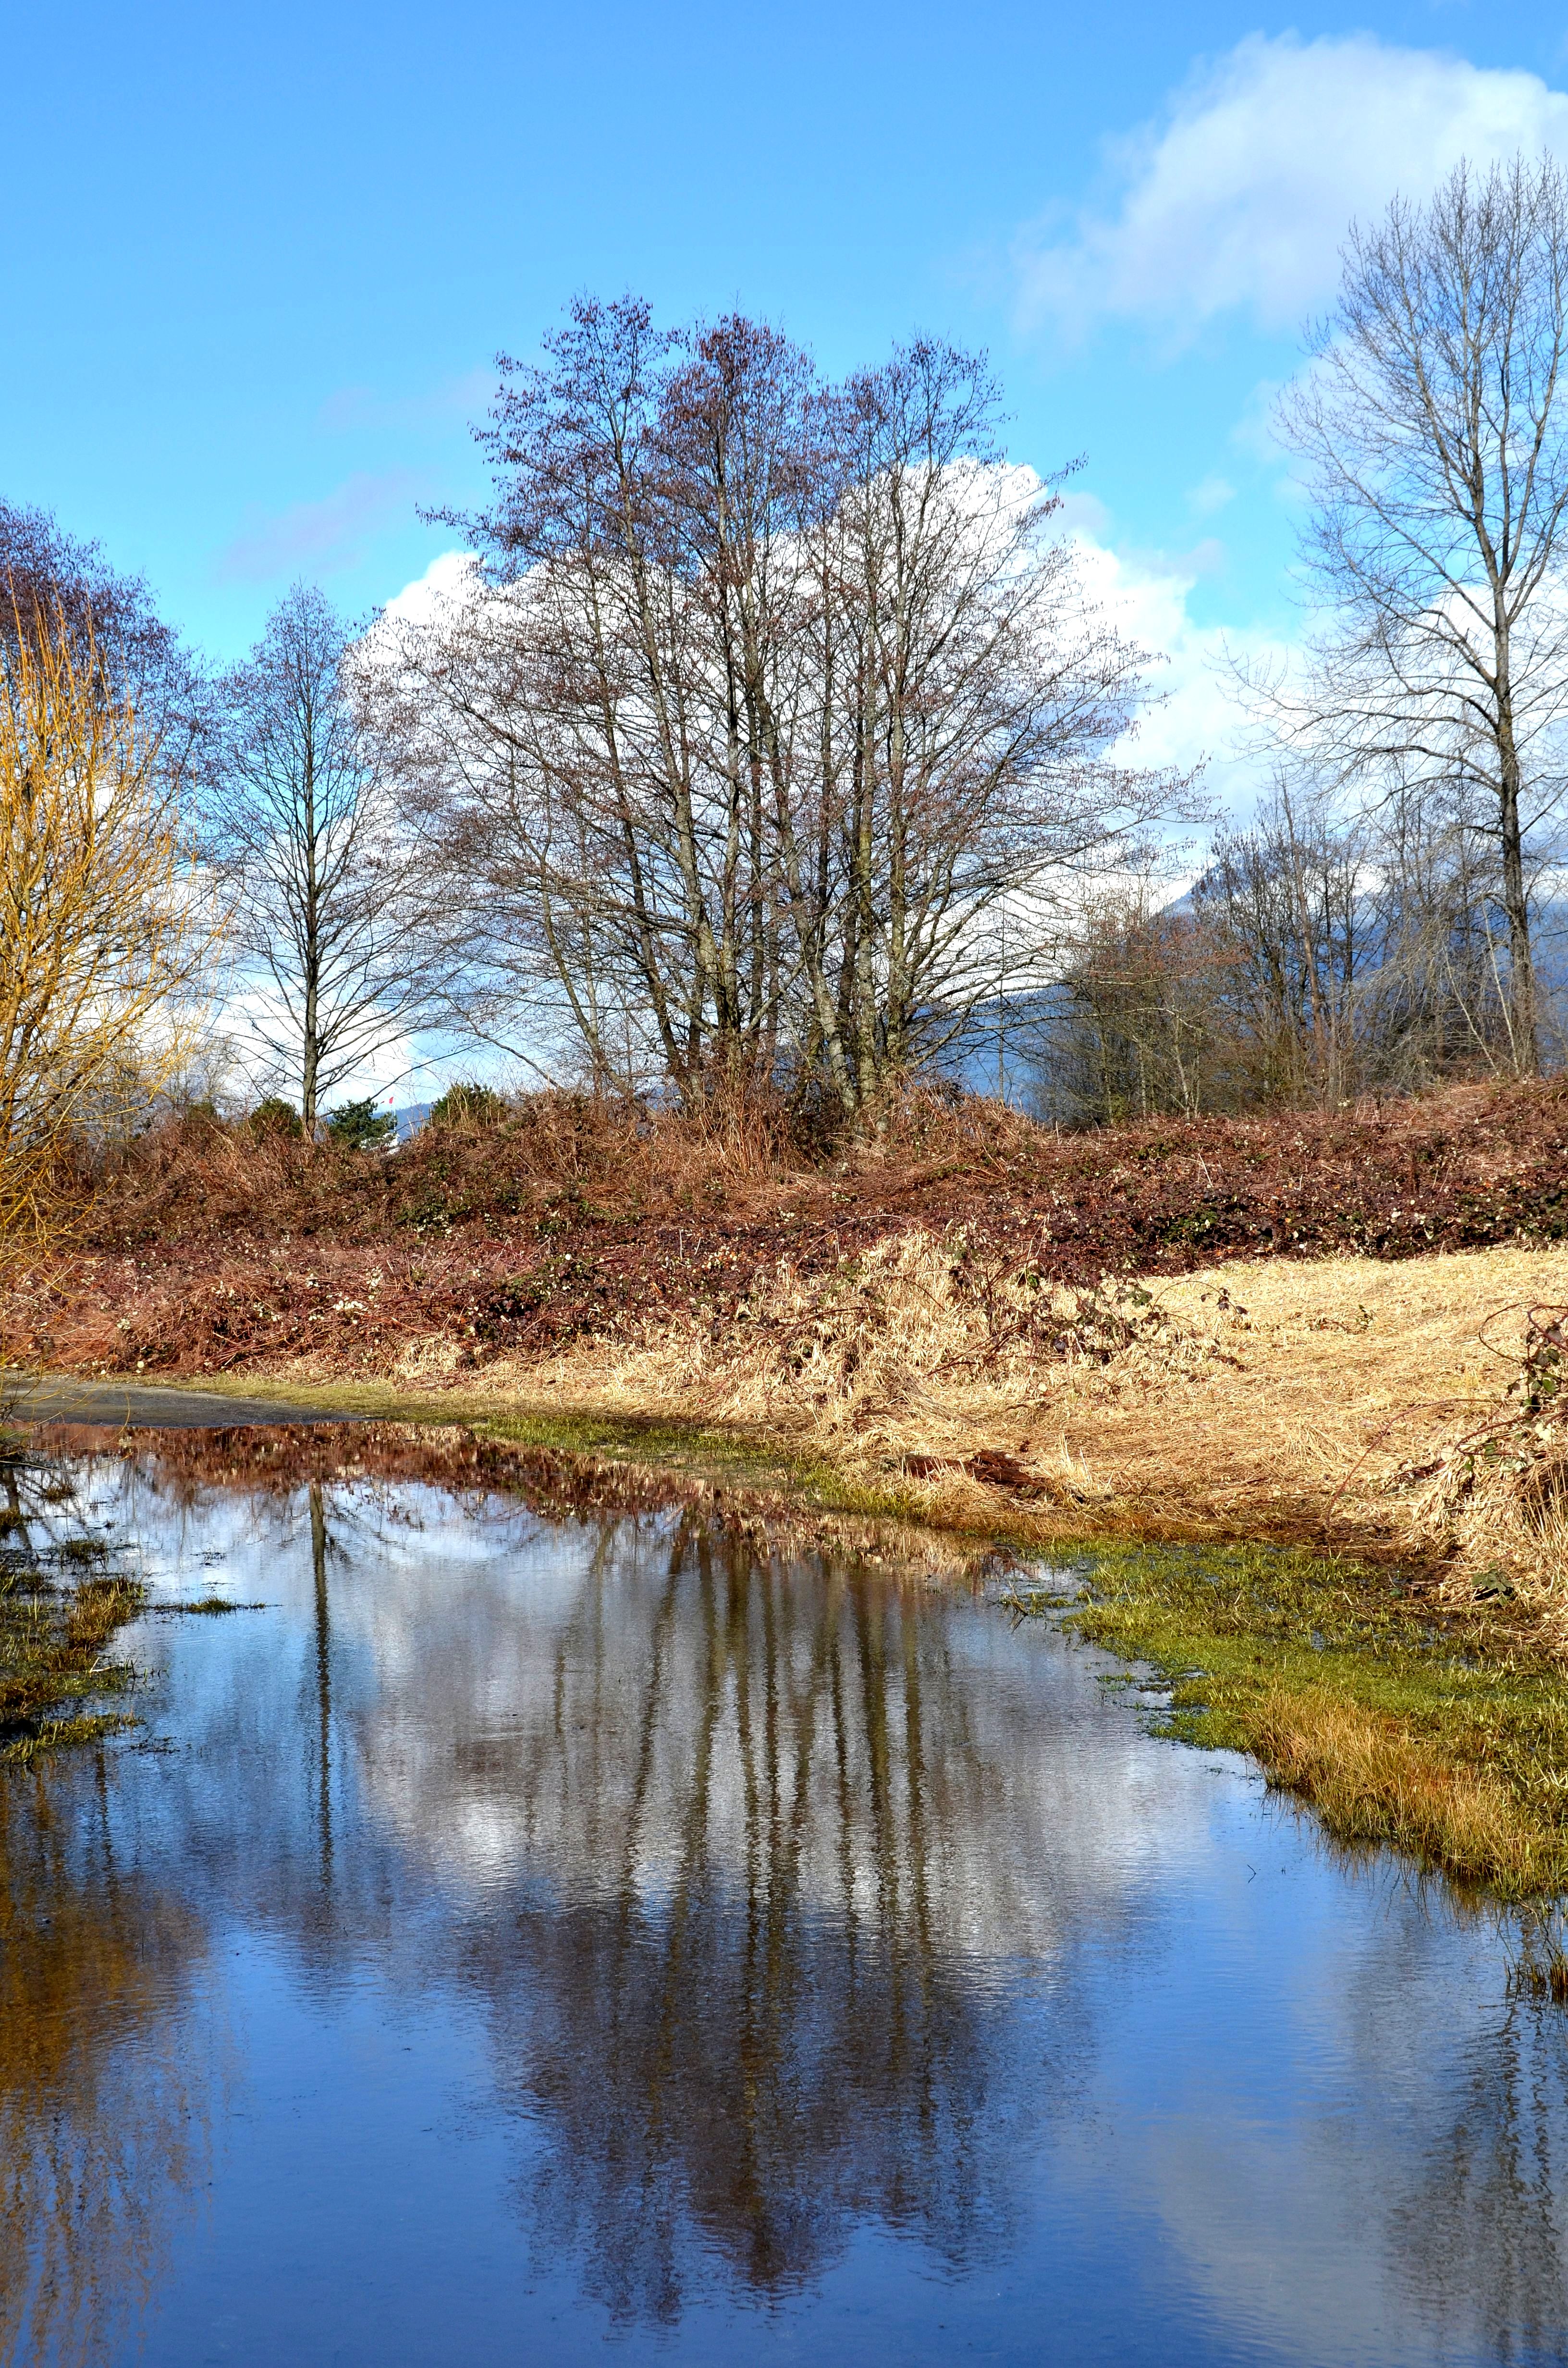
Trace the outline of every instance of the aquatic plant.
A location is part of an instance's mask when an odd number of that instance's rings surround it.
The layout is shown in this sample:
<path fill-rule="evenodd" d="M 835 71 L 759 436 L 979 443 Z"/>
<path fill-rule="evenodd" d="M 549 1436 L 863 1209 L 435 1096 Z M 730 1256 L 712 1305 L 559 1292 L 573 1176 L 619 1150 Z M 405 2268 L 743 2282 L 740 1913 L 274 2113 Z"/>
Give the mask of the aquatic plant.
<path fill-rule="evenodd" d="M 106 1542 L 66 1524 L 50 1506 L 47 1472 L 17 1457 L 0 1463 L 0 1484 L 6 1495 L 5 1537 L 0 1545 L 0 1762 L 27 1760 L 42 1749 L 90 1740 L 130 1724 L 126 1712 L 96 1707 L 125 1694 L 136 1681 L 131 1666 L 105 1658 L 116 1634 L 144 1607 L 145 1590 L 138 1577 L 103 1566 L 109 1554 Z"/>

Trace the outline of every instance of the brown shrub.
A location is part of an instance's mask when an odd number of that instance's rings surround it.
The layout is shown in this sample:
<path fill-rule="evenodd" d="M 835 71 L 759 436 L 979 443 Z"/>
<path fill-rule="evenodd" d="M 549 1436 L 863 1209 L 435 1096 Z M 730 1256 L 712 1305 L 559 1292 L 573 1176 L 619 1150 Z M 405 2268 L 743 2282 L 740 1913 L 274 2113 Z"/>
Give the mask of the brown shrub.
<path fill-rule="evenodd" d="M 1094 1293 L 1108 1277 L 1175 1275 L 1237 1256 L 1355 1251 L 1378 1258 L 1568 1236 L 1568 1093 L 1545 1086 L 1454 1088 L 1422 1101 L 1056 1134 L 988 1101 L 935 1094 L 907 1096 L 876 1141 L 849 1148 L 818 1141 L 777 1100 L 741 1095 L 687 1115 L 553 1091 L 520 1098 L 497 1121 L 426 1130 L 391 1157 L 188 1120 L 171 1122 L 118 1152 L 78 1194 L 72 1251 L 16 1280 L 0 1304 L 0 1351 L 83 1370 L 223 1371 L 252 1361 L 316 1358 L 322 1370 L 387 1373 L 409 1344 L 439 1337 L 456 1363 L 536 1357 L 584 1338 L 628 1340 L 675 1316 L 717 1338 L 801 1290 L 817 1310 L 835 1278 L 865 1275 L 915 1235 L 967 1267 L 949 1290 L 983 1319 L 967 1352 L 987 1357 L 1058 1305 L 1052 1292 Z"/>

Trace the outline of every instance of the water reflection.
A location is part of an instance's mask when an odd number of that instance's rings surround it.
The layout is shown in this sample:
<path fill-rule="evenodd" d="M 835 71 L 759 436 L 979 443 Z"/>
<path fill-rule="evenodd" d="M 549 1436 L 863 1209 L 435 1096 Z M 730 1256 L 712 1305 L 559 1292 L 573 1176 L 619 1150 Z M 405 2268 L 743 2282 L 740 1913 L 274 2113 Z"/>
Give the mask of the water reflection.
<path fill-rule="evenodd" d="M 1423 2148 L 1407 2189 L 1388 2214 L 1388 2239 L 1407 2291 L 1434 2328 L 1466 2329 L 1476 2356 L 1500 2360 L 1561 2357 L 1568 2318 L 1568 2191 L 1564 2184 L 1564 2132 L 1568 2125 L 1568 2057 L 1556 2017 L 1519 2002 L 1468 2044 L 1455 2065 L 1449 2114 Z"/>
<path fill-rule="evenodd" d="M 192 1980 L 203 1956 L 203 1929 L 187 1902 L 118 1863 L 102 1754 L 89 1769 L 30 1770 L 0 1782 L 0 2358 L 72 2362 L 106 2355 L 127 2330 L 165 2262 L 170 2214 L 187 2201 L 207 2160 L 208 2082 L 193 2053 Z"/>
<path fill-rule="evenodd" d="M 820 2272 L 852 2226 L 869 2217 L 914 2232 L 954 2262 L 1007 2245 L 1018 2093 L 1003 2095 L 1014 2036 L 1006 1967 L 1028 1952 L 1034 1981 L 1061 1938 L 1045 1893 L 1029 1893 L 992 1807 L 1002 1770 L 940 1634 L 915 1600 L 829 1567 L 813 1587 L 687 1522 L 650 1571 L 639 1540 L 602 1536 L 579 1596 L 558 1612 L 548 1654 L 514 1662 L 504 1697 L 497 1692 L 498 1639 L 470 1632 L 470 1656 L 442 1655 L 436 1766 L 381 1728 L 366 1756 L 369 1783 L 419 1833 L 467 1832 L 521 1895 L 508 1914 L 488 1913 L 467 1941 L 463 1970 L 491 2008 L 505 2091 L 546 2119 L 555 2141 L 528 2193 L 528 2218 L 542 2242 L 580 2248 L 590 2284 L 617 2313 L 679 2317 L 696 2236 L 760 2294 L 801 2285 Z M 1037 2055 L 1024 2084 L 1043 2112 L 1056 2086 Z M 478 1722 L 472 1675 L 491 1672 Z"/>
<path fill-rule="evenodd" d="M 831 1560 L 787 1563 L 689 1514 L 561 1524 L 511 1501 L 382 1476 L 217 1487 L 190 1468 L 150 1461 L 85 1470 L 83 1497 L 137 1540 L 164 1604 L 218 1591 L 271 1608 L 224 1621 L 150 1619 L 139 1643 L 161 1672 L 148 1704 L 172 1748 L 62 1763 L 1 1791 L 6 1877 L 0 2061 L 4 2206 L 0 2356 L 27 2362 L 126 2357 L 144 2295 L 154 2362 L 212 2357 L 213 2294 L 244 2300 L 222 2357 L 509 2358 L 530 2332 L 566 2359 L 566 2326 L 690 2347 L 714 2307 L 758 2311 L 747 2345 L 801 2340 L 877 2262 L 851 2348 L 858 2359 L 945 2357 L 931 2301 L 998 2358 L 1035 2359 L 1048 2321 L 1070 2357 L 1313 2361 L 1553 2359 L 1568 2333 L 1568 2249 L 1560 2205 L 1568 2121 L 1562 2019 L 1506 1999 L 1496 1936 L 1380 1869 L 1352 1876 L 1250 1785 L 1142 1734 L 1134 1711 L 1093 1684 L 1097 1659 L 970 1601 Z M 204 2173 L 214 2015 L 253 2032 L 214 2159 Z M 313 2316 L 290 2338 L 259 2261 L 288 2248 Z M 438 2273 L 409 2250 L 411 2198 L 446 2200 Z M 315 2176 L 348 2131 L 386 2124 L 356 2181 Z M 213 2178 L 210 2236 L 178 2236 L 196 2176 Z M 466 2100 L 446 2116 L 420 2100 L 435 2083 Z M 309 2058 L 307 2104 L 285 2076 Z"/>

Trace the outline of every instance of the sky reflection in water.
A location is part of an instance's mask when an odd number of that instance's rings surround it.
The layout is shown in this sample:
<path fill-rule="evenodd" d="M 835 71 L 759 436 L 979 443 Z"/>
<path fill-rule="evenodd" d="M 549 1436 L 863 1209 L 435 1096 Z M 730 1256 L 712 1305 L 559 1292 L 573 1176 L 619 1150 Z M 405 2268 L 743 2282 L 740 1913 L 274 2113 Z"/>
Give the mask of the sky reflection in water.
<path fill-rule="evenodd" d="M 480 2362 L 616 2359 L 1389 2362 L 1561 2360 L 1568 2350 L 1568 2041 L 1562 2014 L 1506 1998 L 1506 1933 L 1381 1863 L 1346 1870 L 1242 1770 L 1148 1737 L 1102 1658 L 971 1600 L 822 1562 L 775 1562 L 678 1515 L 565 1525 L 405 1482 L 245 1495 L 104 1460 L 75 1474 L 167 1602 L 221 1590 L 269 1608 L 224 1620 L 149 1618 L 131 1643 L 158 1672 L 142 1738 L 0 1780 L 0 2359 L 18 2362 Z"/>

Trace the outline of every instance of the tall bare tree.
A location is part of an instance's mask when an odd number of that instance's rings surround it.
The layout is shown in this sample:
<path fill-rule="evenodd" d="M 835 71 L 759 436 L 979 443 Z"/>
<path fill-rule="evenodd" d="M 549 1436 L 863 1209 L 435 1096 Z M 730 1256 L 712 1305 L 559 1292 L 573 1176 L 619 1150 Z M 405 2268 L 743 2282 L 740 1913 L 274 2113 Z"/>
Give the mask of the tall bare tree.
<path fill-rule="evenodd" d="M 233 892 L 237 942 L 264 990 L 249 1014 L 250 1035 L 273 1075 L 297 1080 L 306 1133 L 313 1133 L 323 1100 L 369 1056 L 425 1016 L 428 991 L 412 951 L 415 899 L 409 854 L 400 840 L 377 749 L 358 712 L 354 641 L 345 622 L 320 592 L 301 584 L 280 602 L 250 659 L 223 684 L 225 718 L 215 767 L 219 786 L 212 823 L 213 852 Z"/>
<path fill-rule="evenodd" d="M 812 1074 L 846 1115 L 872 1110 L 889 1082 L 952 1042 L 996 982 L 994 915 L 1003 900 L 1120 848 L 1176 786 L 1117 760 L 1143 689 L 1143 660 L 1091 606 L 1037 480 L 1002 463 L 995 389 L 975 359 L 920 341 L 837 391 L 819 386 L 808 357 L 767 326 L 734 317 L 670 338 L 633 300 L 576 305 L 536 370 L 508 363 L 485 443 L 496 476 L 496 505 L 472 526 L 489 557 L 492 591 L 403 640 L 385 674 L 399 686 L 426 817 L 451 865 L 471 960 L 502 1005 L 510 985 L 547 993 L 601 1078 L 660 1072 L 687 1098 L 744 1073 Z"/>
<path fill-rule="evenodd" d="M 782 989 L 770 814 L 778 755 L 782 622 L 801 562 L 789 552 L 806 427 L 809 372 L 782 338 L 727 322 L 679 357 L 640 302 L 614 305 L 579 304 L 537 370 L 506 363 L 493 428 L 485 433 L 499 499 L 474 529 L 490 554 L 494 598 L 459 602 L 433 632 L 405 637 L 396 660 L 438 838 L 455 864 L 452 909 L 469 915 L 467 952 L 497 1023 L 530 985 L 554 1004 L 599 1080 L 662 1071 L 687 1097 L 774 1056 Z"/>
<path fill-rule="evenodd" d="M 1003 988 L 998 931 L 1010 905 L 1016 910 L 1010 986 L 1028 987 L 1041 905 L 1129 847 L 1144 825 L 1182 802 L 1173 776 L 1137 770 L 1119 756 L 1146 689 L 1146 660 L 1087 598 L 1074 549 L 1054 527 L 1058 504 L 1028 472 L 1008 468 L 1000 447 L 998 391 L 977 359 L 921 339 L 851 381 L 833 402 L 834 498 L 820 543 L 817 666 L 825 760 L 810 805 L 837 843 L 819 897 L 820 919 L 801 943 L 821 1058 L 846 1110 L 871 1107 L 884 1083 L 949 1048 Z"/>
<path fill-rule="evenodd" d="M 1568 183 L 1555 162 L 1519 160 L 1480 176 L 1462 164 L 1426 206 L 1397 200 L 1381 222 L 1351 232 L 1338 304 L 1312 338 L 1312 366 L 1283 404 L 1282 430 L 1304 468 L 1313 505 L 1305 557 L 1335 622 L 1316 648 L 1304 689 L 1275 703 L 1290 735 L 1360 794 L 1481 793 L 1497 851 L 1496 894 L 1507 940 L 1507 1008 L 1515 1068 L 1531 1074 L 1539 1064 L 1540 1013 L 1531 935 L 1530 861 L 1563 786 L 1559 734 L 1568 693 L 1568 607 L 1561 573 L 1562 521 L 1568 500 L 1568 420 L 1562 382 L 1568 323 Z"/>

